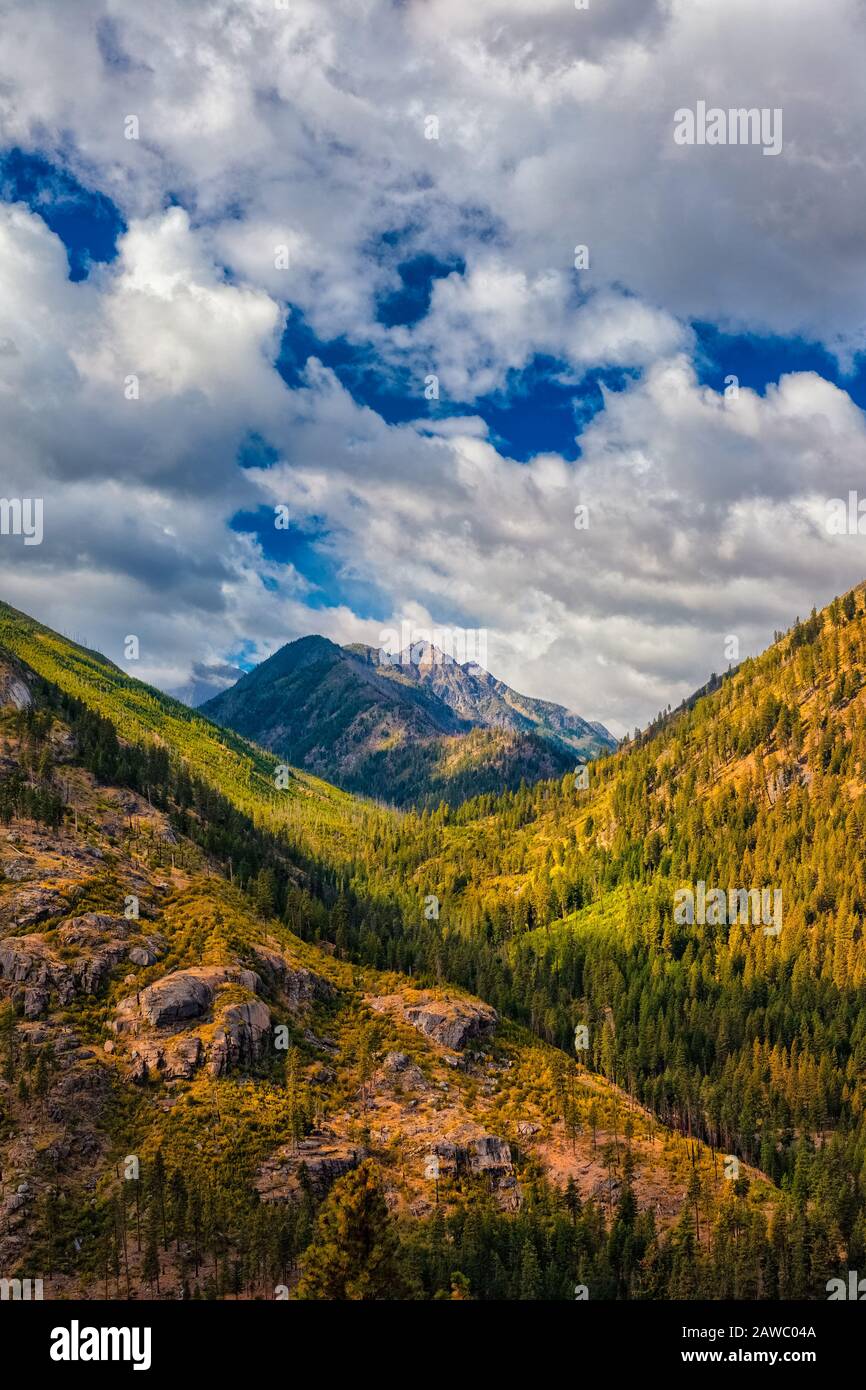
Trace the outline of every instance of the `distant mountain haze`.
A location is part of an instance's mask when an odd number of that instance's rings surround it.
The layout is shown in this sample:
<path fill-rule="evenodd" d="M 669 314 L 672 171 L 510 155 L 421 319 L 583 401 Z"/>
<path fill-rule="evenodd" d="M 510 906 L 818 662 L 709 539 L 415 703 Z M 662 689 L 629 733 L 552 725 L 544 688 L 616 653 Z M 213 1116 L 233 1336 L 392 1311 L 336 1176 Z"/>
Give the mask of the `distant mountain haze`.
<path fill-rule="evenodd" d="M 185 685 L 166 691 L 170 696 L 194 708 L 201 705 L 235 683 L 244 673 L 241 668 L 227 664 L 217 664 L 211 665 L 196 662 L 193 667 L 189 680 Z"/>
<path fill-rule="evenodd" d="M 208 717 L 346 789 L 380 797 L 400 805 L 433 805 L 559 775 L 616 747 L 617 741 L 604 727 L 556 704 L 520 695 L 474 662 L 461 664 L 429 643 L 419 643 L 397 655 L 359 644 L 343 647 L 314 634 L 286 645 L 231 687 L 199 706 Z"/>

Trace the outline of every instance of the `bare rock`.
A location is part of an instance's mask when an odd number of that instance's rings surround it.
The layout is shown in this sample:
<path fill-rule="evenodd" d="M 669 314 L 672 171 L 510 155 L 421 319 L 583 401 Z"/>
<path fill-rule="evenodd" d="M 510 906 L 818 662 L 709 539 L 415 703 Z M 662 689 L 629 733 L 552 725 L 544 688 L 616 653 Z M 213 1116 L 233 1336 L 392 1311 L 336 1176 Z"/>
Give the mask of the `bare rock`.
<path fill-rule="evenodd" d="M 368 1001 L 371 1007 L 381 1012 L 397 1012 L 426 1036 L 455 1052 L 461 1050 L 470 1039 L 486 1037 L 498 1022 L 496 1011 L 482 1002 L 453 997 L 438 998 L 423 990 L 413 996 L 392 995 L 374 997 Z"/>
<path fill-rule="evenodd" d="M 497 1188 L 515 1186 L 515 1179 L 510 1147 L 506 1141 L 496 1136 L 480 1132 L 473 1126 L 463 1126 L 460 1130 L 434 1141 L 428 1151 L 439 1159 L 440 1174 L 466 1173 L 487 1176 Z"/>
<path fill-rule="evenodd" d="M 352 1170 L 366 1157 L 366 1151 L 332 1135 L 326 1131 L 315 1131 L 299 1142 L 295 1151 L 287 1146 L 279 1150 L 263 1164 L 258 1173 L 255 1185 L 263 1201 L 287 1200 L 296 1196 L 300 1188 L 300 1169 L 304 1167 L 311 1184 L 320 1196 L 340 1177 Z"/>
<path fill-rule="evenodd" d="M 149 967 L 155 964 L 165 954 L 167 947 L 164 939 L 157 934 L 143 938 L 143 941 L 130 948 L 128 957 L 130 962 L 140 967 Z"/>
<path fill-rule="evenodd" d="M 220 1076 L 239 1066 L 249 1065 L 259 1059 L 264 1047 L 271 1022 L 270 1010 L 260 999 L 245 1003 L 229 1005 L 223 1012 L 210 1044 L 208 1066 L 212 1076 Z"/>
<path fill-rule="evenodd" d="M 46 1012 L 49 1004 L 49 992 L 42 988 L 27 988 L 24 994 L 24 1016 L 28 1019 L 33 1019 Z"/>
<path fill-rule="evenodd" d="M 203 1018 L 211 1008 L 216 990 L 223 984 L 235 983 L 255 993 L 260 986 L 260 979 L 254 972 L 235 967 L 208 966 L 191 968 L 172 972 L 136 995 L 129 996 L 120 1002 L 113 1027 L 118 1034 L 139 1032 L 143 1026 L 161 1029 L 170 1029 L 194 1019 Z"/>
<path fill-rule="evenodd" d="M 18 892 L 11 901 L 8 910 L 16 926 L 30 926 L 62 912 L 66 901 L 57 891 L 40 887 L 33 887 Z"/>
<path fill-rule="evenodd" d="M 0 706 L 11 706 L 17 710 L 22 710 L 32 707 L 33 701 L 29 686 L 22 673 L 14 666 L 4 658 L 3 662 L 0 666 Z"/>
<path fill-rule="evenodd" d="M 7 881 L 14 883 L 24 882 L 36 876 L 38 871 L 32 860 L 22 858 L 10 861 L 3 866 L 3 873 Z"/>
<path fill-rule="evenodd" d="M 57 960 L 42 938 L 33 935 L 6 939 L 0 942 L 0 977 L 14 983 L 27 985 L 30 992 L 39 991 L 40 996 L 34 993 L 30 1016 L 42 1011 L 45 1005 L 37 1009 L 35 1000 L 42 995 L 47 996 L 52 990 L 56 991 L 59 1004 L 66 1007 L 77 994 L 93 995 L 97 993 L 113 968 L 125 954 L 125 947 L 120 943 L 105 943 L 90 951 L 84 951 L 78 959 L 70 963 Z M 25 996 L 25 1013 L 28 1008 Z M 75 944 L 66 940 L 67 945 Z"/>
<path fill-rule="evenodd" d="M 403 1052 L 389 1052 L 384 1058 L 380 1067 L 372 1079 L 372 1083 L 375 1089 L 393 1091 L 402 1094 L 406 1092 L 424 1092 L 430 1090 L 430 1086 L 420 1068 Z"/>
<path fill-rule="evenodd" d="M 266 1046 L 271 1026 L 270 1009 L 259 999 L 237 1000 L 224 992 L 243 990 L 252 995 L 262 985 L 259 975 L 236 966 L 206 966 L 172 972 L 144 990 L 121 1001 L 112 1026 L 119 1038 L 128 1042 L 131 1059 L 129 1077 L 135 1084 L 144 1084 L 153 1074 L 167 1080 L 188 1080 L 206 1060 L 211 1074 L 219 1077 L 236 1068 L 251 1065 L 260 1058 Z M 203 1034 L 195 1029 L 209 1022 L 213 1013 L 214 1028 Z"/>
<path fill-rule="evenodd" d="M 305 967 L 292 963 L 279 951 L 258 945 L 255 949 L 256 959 L 268 984 L 282 994 L 289 1009 L 298 1010 L 316 1000 L 330 1000 L 336 993 L 335 987 L 328 980 Z"/>
<path fill-rule="evenodd" d="M 519 1121 L 517 1125 L 517 1131 L 519 1136 L 525 1138 L 530 1138 L 538 1134 L 542 1127 L 537 1123 L 525 1121 Z"/>
<path fill-rule="evenodd" d="M 498 1177 L 509 1177 L 513 1175 L 513 1168 L 510 1147 L 507 1142 L 495 1136 L 484 1135 L 469 1142 L 466 1148 L 468 1165 L 471 1172 L 488 1174 Z"/>
<path fill-rule="evenodd" d="M 51 957 L 41 938 L 37 936 L 25 936 L 0 940 L 0 977 L 14 983 L 25 983 L 36 986 L 46 985 L 51 979 Z"/>
<path fill-rule="evenodd" d="M 132 1049 L 132 1062 L 131 1079 L 140 1084 L 148 1079 L 152 1071 L 168 1080 L 191 1079 L 202 1058 L 203 1050 L 201 1039 L 194 1033 L 188 1033 L 168 1040 L 144 1039 L 136 1043 Z"/>
<path fill-rule="evenodd" d="M 142 1057 L 137 1055 L 132 1058 L 128 1073 L 129 1079 L 134 1085 L 142 1085 L 146 1084 L 149 1075 L 147 1061 Z"/>
<path fill-rule="evenodd" d="M 98 946 L 109 940 L 123 940 L 131 933 L 131 923 L 123 917 L 110 914 L 93 912 L 70 918 L 58 927 L 58 937 L 66 945 L 79 945 Z"/>

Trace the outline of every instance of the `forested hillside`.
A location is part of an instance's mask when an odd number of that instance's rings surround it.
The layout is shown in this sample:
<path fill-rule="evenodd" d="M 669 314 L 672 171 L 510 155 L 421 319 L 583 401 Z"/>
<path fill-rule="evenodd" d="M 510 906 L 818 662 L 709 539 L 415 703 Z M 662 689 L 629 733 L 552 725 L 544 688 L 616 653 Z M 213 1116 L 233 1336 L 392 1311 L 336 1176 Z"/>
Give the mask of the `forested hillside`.
<path fill-rule="evenodd" d="M 863 1113 L 866 1024 L 864 947 L 866 792 L 866 620 L 862 588 L 796 626 L 760 658 L 747 661 L 709 693 L 657 723 L 617 755 L 591 766 L 589 790 L 578 790 L 571 778 L 497 798 L 485 798 L 407 829 L 395 847 L 394 893 L 403 879 L 441 898 L 439 930 L 420 928 L 387 944 L 364 942 L 372 960 L 400 960 L 405 968 L 439 969 L 563 1046 L 579 1021 L 588 1024 L 591 1062 L 654 1108 L 664 1120 L 754 1161 L 791 1191 L 814 1195 L 831 1242 L 843 1241 L 853 1262 L 863 1254 L 866 1141 Z M 782 895 L 781 930 L 767 932 L 761 923 L 677 922 L 674 895 L 698 884 L 729 889 L 767 888 Z"/>
<path fill-rule="evenodd" d="M 353 801 L 301 777 L 312 819 L 305 825 L 296 788 L 282 804 L 262 771 L 271 759 L 170 708 L 164 725 L 154 727 L 161 697 L 16 617 L 9 642 L 29 664 L 94 710 L 109 711 L 137 753 L 121 743 L 97 775 L 131 779 L 137 791 L 160 785 L 179 832 L 209 852 L 286 927 L 337 962 L 397 974 L 421 988 L 463 988 L 573 1058 L 576 1028 L 585 1028 L 576 1057 L 691 1142 L 765 1171 L 780 1192 L 744 1241 L 743 1211 L 726 1208 L 735 1184 L 703 1185 L 692 1212 L 682 1187 L 671 1242 L 685 1250 L 674 1285 L 692 1290 L 731 1286 L 721 1271 L 740 1259 L 736 1296 L 825 1297 L 826 1277 L 865 1258 L 866 1135 L 863 1116 L 866 1013 L 863 994 L 864 830 L 866 826 L 866 621 L 862 589 L 792 628 L 762 657 L 749 661 L 610 757 L 592 765 L 586 790 L 571 777 L 430 812 L 397 815 Z M 677 893 L 700 885 L 726 890 L 768 889 L 782 894 L 780 931 L 755 921 L 677 920 Z M 51 788 L 29 778 L 21 797 L 47 796 L 46 813 L 58 815 Z M 669 1295 L 674 1277 L 672 1245 L 662 1284 Z M 583 1138 L 592 1128 L 586 1104 L 577 1117 Z M 99 736 L 89 757 L 100 758 L 112 739 Z M 33 814 L 33 801 L 16 802 L 17 814 Z M 199 768 L 195 755 L 198 738 L 207 752 Z"/>
<path fill-rule="evenodd" d="M 361 912 L 293 863 L 271 832 L 260 830 L 156 742 L 127 744 L 105 717 L 0 652 L 0 1265 L 14 1277 L 43 1279 L 47 1298 L 548 1299 L 698 1296 L 712 1289 L 747 1298 L 787 1289 L 788 1234 L 778 1226 L 779 1194 L 754 1170 L 732 1177 L 721 1154 L 669 1132 L 618 1088 L 455 988 L 351 964 L 346 934 Z M 307 946 L 285 926 L 290 917 L 321 944 Z M 812 1274 L 823 1276 L 833 1261 L 823 1253 Z"/>
<path fill-rule="evenodd" d="M 111 721 L 119 736 L 129 743 L 162 748 L 164 756 L 179 761 L 205 785 L 260 824 L 278 830 L 297 857 L 322 852 L 333 865 L 349 860 L 367 817 L 378 819 L 373 809 L 299 769 L 286 766 L 277 756 L 218 726 L 187 706 L 126 674 L 100 654 L 73 643 L 7 605 L 0 602 L 0 645 L 26 663 L 29 668 Z"/>

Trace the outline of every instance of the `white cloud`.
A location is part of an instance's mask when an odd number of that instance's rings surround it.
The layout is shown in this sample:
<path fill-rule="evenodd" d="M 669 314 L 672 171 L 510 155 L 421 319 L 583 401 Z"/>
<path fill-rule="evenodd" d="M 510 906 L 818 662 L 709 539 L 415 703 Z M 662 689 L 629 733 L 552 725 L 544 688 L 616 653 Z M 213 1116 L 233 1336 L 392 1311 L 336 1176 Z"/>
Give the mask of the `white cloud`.
<path fill-rule="evenodd" d="M 70 284 L 63 245 L 24 207 L 0 207 L 0 339 L 0 419 L 7 444 L 2 493 L 46 496 L 45 545 L 0 551 L 4 596 L 115 654 L 126 631 L 142 637 L 142 675 L 181 686 L 192 662 L 220 663 L 246 638 L 264 652 L 307 631 L 367 642 L 398 621 L 488 627 L 492 669 L 526 692 L 560 700 L 621 729 L 684 694 L 723 662 L 723 636 L 738 633 L 743 654 L 764 644 L 774 628 L 862 577 L 858 538 L 829 538 L 821 525 L 824 499 L 858 486 L 864 465 L 863 416 L 843 391 L 806 372 L 732 402 L 696 382 L 688 318 L 820 338 L 847 363 L 866 342 L 866 196 L 859 170 L 866 29 L 856 0 L 824 0 L 819 24 L 807 0 L 642 3 L 619 0 L 578 12 L 561 0 L 356 1 L 180 5 L 168 0 L 132 8 L 107 0 L 84 0 L 62 13 L 48 0 L 4 0 L 0 116 L 4 141 L 42 150 L 115 199 L 130 224 L 116 262 Z M 472 403 L 542 353 L 563 361 L 567 381 L 603 364 L 640 372 L 584 429 L 576 464 L 546 452 L 523 465 L 498 453 Z M 289 302 L 299 307 L 320 336 L 368 345 L 384 380 L 404 368 L 418 385 L 418 421 L 394 428 L 352 400 L 330 371 L 312 359 L 301 390 L 288 391 L 273 365 Z M 235 512 L 286 501 L 302 526 L 324 518 L 327 553 L 342 575 L 381 594 L 381 615 L 313 606 L 309 583 L 228 526 Z M 753 148 L 679 148 L 672 143 L 673 111 L 698 100 L 784 108 L 784 153 L 770 161 Z M 434 285 L 429 312 L 410 328 L 385 329 L 375 316 L 380 297 L 399 288 L 396 262 L 421 251 L 466 264 Z M 253 432 L 275 445 L 283 461 L 266 472 L 237 468 L 238 446 Z M 423 380 L 432 371 L 465 414 L 424 421 Z M 575 503 L 590 506 L 590 529 L 574 530 Z M 589 269 L 573 269 L 577 243 L 589 246 Z M 123 138 L 127 115 L 138 116 L 140 140 Z M 137 402 L 123 395 L 130 373 L 141 380 Z M 425 140 L 426 116 L 439 117 L 439 139 Z"/>
<path fill-rule="evenodd" d="M 864 418 L 844 392 L 810 374 L 787 376 L 763 397 L 744 389 L 736 402 L 700 386 L 685 356 L 654 366 L 643 380 L 613 395 L 584 434 L 578 464 L 545 454 L 523 465 L 504 458 L 478 434 L 424 440 L 408 427 L 389 427 L 353 403 L 329 373 L 316 369 L 287 428 L 294 460 L 255 475 L 262 486 L 301 515 L 328 514 L 333 552 L 392 598 L 399 619 L 401 595 L 421 604 L 436 622 L 488 628 L 491 666 L 520 689 L 562 701 L 622 727 L 685 695 L 725 662 L 724 637 L 738 635 L 743 656 L 762 648 L 775 629 L 858 580 L 863 559 L 856 538 L 830 538 L 823 526 L 824 500 L 856 486 L 866 463 Z M 589 507 L 589 529 L 575 530 L 574 507 L 579 501 Z M 341 436 L 356 441 L 356 447 L 340 447 Z"/>
<path fill-rule="evenodd" d="M 570 279 L 557 270 L 530 277 L 498 256 L 482 259 L 463 275 L 455 272 L 434 282 L 429 313 L 412 329 L 397 329 L 380 345 L 384 356 L 408 356 L 420 382 L 429 370 L 438 374 L 443 392 L 457 401 L 467 401 L 504 389 L 509 371 L 525 368 L 538 353 L 566 361 L 579 377 L 581 370 L 594 366 L 641 367 L 682 347 L 691 337 L 677 320 L 619 292 L 602 291 L 581 302 Z"/>
<path fill-rule="evenodd" d="M 866 197 L 859 174 L 859 132 L 866 110 L 862 80 L 866 30 L 858 0 L 824 0 L 818 25 L 812 0 L 731 0 L 723 7 L 705 0 L 621 0 L 579 11 L 560 0 L 406 3 L 297 0 L 285 11 L 266 0 L 216 0 L 188 8 L 163 0 L 132 9 L 106 0 L 83 0 L 62 17 L 50 0 L 6 0 L 0 71 L 0 116 L 6 140 L 60 150 L 82 174 L 106 188 L 131 216 L 153 215 L 172 193 L 187 202 L 246 276 L 281 294 L 272 263 L 275 233 L 297 251 L 287 291 L 327 335 L 370 333 L 374 292 L 388 282 L 388 266 L 371 267 L 367 252 L 384 230 L 402 229 L 427 250 L 463 251 L 474 266 L 494 232 L 512 270 L 533 282 L 549 273 L 570 274 L 574 244 L 591 246 L 591 288 L 621 287 L 670 312 L 819 335 L 842 351 L 861 346 L 866 293 L 861 228 Z M 768 161 L 754 148 L 682 148 L 673 144 L 673 112 L 701 98 L 726 106 L 783 107 L 785 147 L 781 157 Z M 124 140 L 124 117 L 139 116 L 140 140 Z M 423 138 L 428 114 L 439 116 L 439 140 Z"/>

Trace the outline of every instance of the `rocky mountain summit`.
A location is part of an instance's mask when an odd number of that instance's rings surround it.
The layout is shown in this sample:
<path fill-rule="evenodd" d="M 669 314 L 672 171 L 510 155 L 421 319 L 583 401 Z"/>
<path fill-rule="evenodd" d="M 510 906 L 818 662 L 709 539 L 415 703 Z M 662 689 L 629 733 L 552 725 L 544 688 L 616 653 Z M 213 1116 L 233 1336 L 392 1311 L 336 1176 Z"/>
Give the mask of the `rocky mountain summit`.
<path fill-rule="evenodd" d="M 363 645 L 341 647 L 318 635 L 288 643 L 231 687 L 200 706 L 206 716 L 343 787 L 403 805 L 434 805 L 443 800 L 454 804 L 469 796 L 562 775 L 580 762 L 613 750 L 617 742 L 602 725 L 590 723 L 564 707 L 522 696 L 471 661 L 462 665 L 430 644 L 416 643 L 404 653 L 394 655 Z"/>

